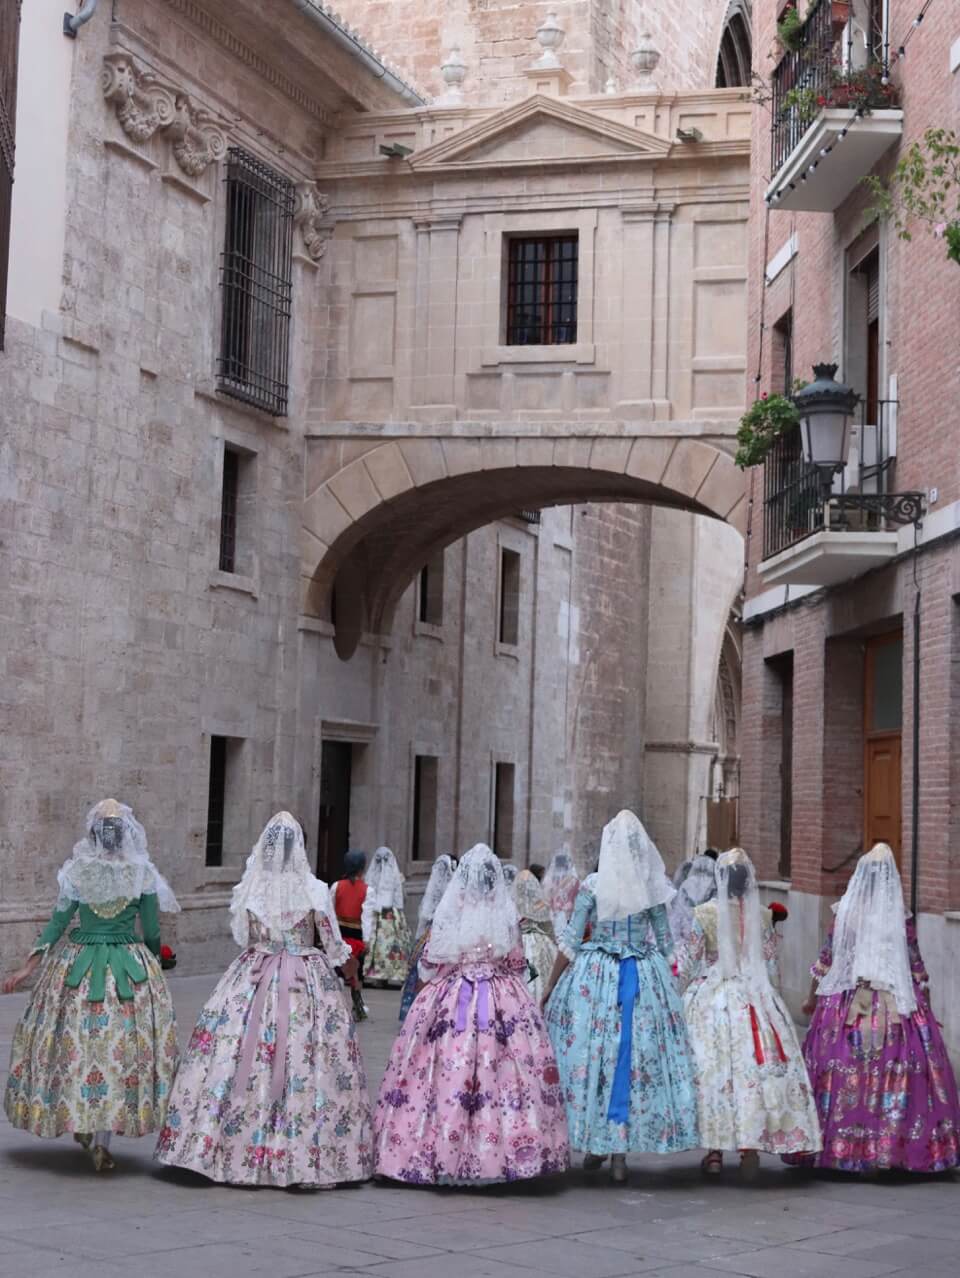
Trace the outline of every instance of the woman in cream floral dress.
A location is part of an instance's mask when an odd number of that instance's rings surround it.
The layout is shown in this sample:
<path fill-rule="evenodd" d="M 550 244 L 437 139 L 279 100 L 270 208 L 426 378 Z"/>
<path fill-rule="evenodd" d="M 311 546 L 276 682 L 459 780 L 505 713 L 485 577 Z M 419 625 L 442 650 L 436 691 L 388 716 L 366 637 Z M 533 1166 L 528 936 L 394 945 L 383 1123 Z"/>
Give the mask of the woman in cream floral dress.
<path fill-rule="evenodd" d="M 283 811 L 271 819 L 254 847 L 231 907 L 233 935 L 243 951 L 226 972 L 200 1014 L 177 1078 L 156 1153 L 160 1162 L 198 1172 L 215 1181 L 253 1186 L 324 1188 L 368 1178 L 372 1170 L 371 1117 L 365 1077 L 353 1017 L 336 969 L 352 979 L 357 964 L 340 935 L 327 887 L 309 872 L 300 825 Z"/>
<path fill-rule="evenodd" d="M 768 909 L 761 907 L 754 868 L 743 849 L 734 849 L 721 855 L 716 864 L 718 898 L 696 907 L 689 941 L 681 952 L 678 966 L 687 1022 L 697 1064 L 699 1124 L 702 1144 L 709 1150 L 701 1165 L 706 1174 L 720 1174 L 724 1151 L 740 1151 L 742 1174 L 749 1179 L 757 1173 L 759 1152 L 787 1154 L 820 1150 L 821 1134 L 809 1078 L 790 1016 L 776 988 L 776 939 Z"/>
<path fill-rule="evenodd" d="M 383 845 L 375 851 L 365 874 L 367 890 L 362 909 L 362 934 L 366 949 L 363 983 L 376 986 L 383 985 L 401 989 L 407 976 L 411 939 L 404 911 L 404 880 L 392 851 Z"/>
<path fill-rule="evenodd" d="M 58 874 L 59 899 L 26 964 L 4 984 L 8 993 L 27 981 L 42 961 L 40 976 L 14 1034 L 5 1098 L 5 1111 L 13 1126 L 47 1138 L 69 1133 L 91 1154 L 96 1171 L 109 1171 L 114 1165 L 109 1149 L 112 1134 L 137 1137 L 153 1133 L 162 1124 L 178 1055 L 173 1005 L 158 959 L 160 948 L 159 910 L 178 911 L 175 896 L 148 856 L 145 832 L 128 807 L 109 798 L 96 805 L 87 816 L 86 833 Z M 60 946 L 56 945 L 76 916 L 79 924 Z M 136 934 L 138 919 L 143 939 Z"/>

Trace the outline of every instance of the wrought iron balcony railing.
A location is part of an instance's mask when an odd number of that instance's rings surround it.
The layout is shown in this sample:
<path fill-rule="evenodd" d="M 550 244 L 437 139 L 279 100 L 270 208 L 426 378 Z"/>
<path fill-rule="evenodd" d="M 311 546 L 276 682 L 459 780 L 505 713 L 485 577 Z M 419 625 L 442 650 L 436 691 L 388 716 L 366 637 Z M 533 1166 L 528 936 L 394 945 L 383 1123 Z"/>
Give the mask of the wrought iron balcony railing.
<path fill-rule="evenodd" d="M 897 402 L 881 400 L 868 415 L 866 403 L 861 406 L 861 422 L 857 431 L 856 452 L 846 470 L 836 475 L 830 497 L 825 501 L 819 470 L 804 461 L 799 427 L 781 434 L 764 459 L 764 559 L 778 554 L 815 533 L 825 530 L 885 531 L 891 525 L 913 522 L 922 512 L 923 497 L 918 493 L 890 493 L 888 478 L 893 461 L 892 435 Z"/>
<path fill-rule="evenodd" d="M 798 49 L 786 52 L 774 70 L 772 81 L 771 175 L 776 174 L 797 145 L 811 123 L 812 116 L 809 104 L 820 98 L 828 98 L 832 89 L 837 34 L 834 22 L 833 0 L 817 0 L 808 13 L 802 29 L 802 41 Z"/>

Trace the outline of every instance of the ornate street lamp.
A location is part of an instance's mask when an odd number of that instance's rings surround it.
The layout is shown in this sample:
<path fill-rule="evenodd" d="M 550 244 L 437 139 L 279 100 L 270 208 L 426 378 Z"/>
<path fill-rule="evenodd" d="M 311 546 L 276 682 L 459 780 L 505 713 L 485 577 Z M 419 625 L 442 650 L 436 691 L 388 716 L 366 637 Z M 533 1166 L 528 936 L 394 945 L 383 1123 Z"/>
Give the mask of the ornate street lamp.
<path fill-rule="evenodd" d="M 820 473 L 822 502 L 830 502 L 843 519 L 846 512 L 856 510 L 900 524 L 917 523 L 923 516 L 925 494 L 918 492 L 894 493 L 833 493 L 833 477 L 846 465 L 849 424 L 860 398 L 849 386 L 834 379 L 838 367 L 834 362 L 813 365 L 814 380 L 792 396 L 800 417 L 801 438 L 804 460 Z"/>

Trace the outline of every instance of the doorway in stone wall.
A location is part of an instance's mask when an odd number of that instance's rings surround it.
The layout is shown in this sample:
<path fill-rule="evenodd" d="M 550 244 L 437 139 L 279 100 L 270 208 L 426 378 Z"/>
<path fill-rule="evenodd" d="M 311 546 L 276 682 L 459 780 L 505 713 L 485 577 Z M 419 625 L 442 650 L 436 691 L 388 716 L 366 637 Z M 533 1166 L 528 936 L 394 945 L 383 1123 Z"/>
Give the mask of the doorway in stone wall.
<path fill-rule="evenodd" d="M 341 877 L 344 856 L 350 846 L 350 819 L 353 746 L 350 742 L 324 741 L 322 745 L 319 819 L 318 830 L 317 876 L 329 884 Z"/>

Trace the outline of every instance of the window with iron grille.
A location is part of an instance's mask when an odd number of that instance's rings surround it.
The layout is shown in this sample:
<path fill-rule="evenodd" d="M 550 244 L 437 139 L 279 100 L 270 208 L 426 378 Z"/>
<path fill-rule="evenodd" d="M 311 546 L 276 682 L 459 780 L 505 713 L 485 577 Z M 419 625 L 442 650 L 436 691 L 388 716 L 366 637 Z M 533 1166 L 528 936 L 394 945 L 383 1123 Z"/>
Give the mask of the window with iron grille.
<path fill-rule="evenodd" d="M 506 345 L 547 345 L 576 343 L 577 337 L 578 240 L 576 233 L 555 236 L 511 238 L 508 242 Z"/>
<path fill-rule="evenodd" d="M 0 6 L 0 351 L 4 346 L 8 261 L 9 261 L 14 164 L 18 55 L 21 0 L 5 0 Z"/>
<path fill-rule="evenodd" d="M 289 331 L 292 302 L 292 238 L 295 195 L 293 183 L 239 147 L 228 150 L 226 170 L 226 230 L 221 272 L 223 306 L 220 357 L 218 363 L 218 387 L 222 392 L 278 416 L 286 415 L 288 406 Z"/>

